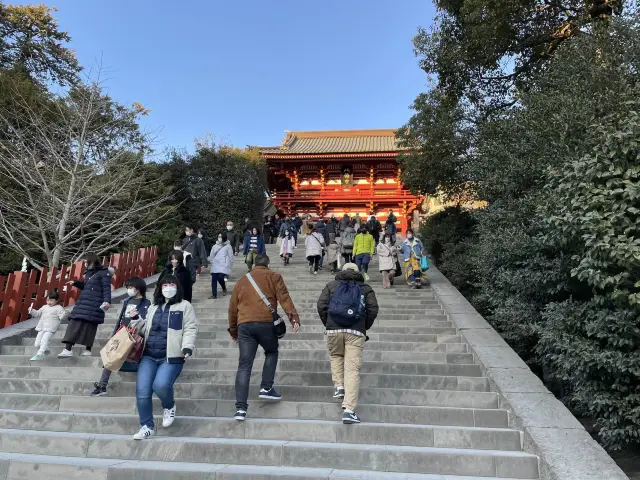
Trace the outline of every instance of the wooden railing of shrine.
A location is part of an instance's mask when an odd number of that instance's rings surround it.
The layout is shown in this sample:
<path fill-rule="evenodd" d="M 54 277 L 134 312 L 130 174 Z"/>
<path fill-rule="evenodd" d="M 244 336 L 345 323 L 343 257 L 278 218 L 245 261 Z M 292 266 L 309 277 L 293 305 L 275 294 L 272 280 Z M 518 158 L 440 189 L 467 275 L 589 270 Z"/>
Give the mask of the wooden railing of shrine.
<path fill-rule="evenodd" d="M 50 271 L 45 267 L 41 272 L 35 269 L 29 272 L 18 271 L 5 276 L 0 276 L 0 328 L 15 324 L 27 319 L 29 307 L 39 308 L 46 303 L 48 292 L 54 290 L 58 291 L 61 305 L 66 306 L 73 305 L 82 291 L 65 285 L 70 280 L 81 280 L 84 275 L 84 264 L 81 260 L 69 266 L 63 265 L 59 268 L 54 268 Z M 114 254 L 109 257 L 103 257 L 102 261 L 103 265 L 113 267 L 115 272 L 112 278 L 112 290 L 123 286 L 127 279 L 136 276 L 143 278 L 149 277 L 155 273 L 158 254 L 157 247 L 149 247 L 130 252 Z"/>

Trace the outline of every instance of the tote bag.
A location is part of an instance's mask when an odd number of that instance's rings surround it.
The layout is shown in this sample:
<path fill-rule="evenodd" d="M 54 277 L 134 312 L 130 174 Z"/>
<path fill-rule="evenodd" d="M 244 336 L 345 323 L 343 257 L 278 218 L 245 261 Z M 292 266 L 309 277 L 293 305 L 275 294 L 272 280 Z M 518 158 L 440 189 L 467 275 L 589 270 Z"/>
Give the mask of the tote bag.
<path fill-rule="evenodd" d="M 127 359 L 135 343 L 135 341 L 132 335 L 127 328 L 120 328 L 101 350 L 100 355 L 105 369 L 118 372 Z"/>

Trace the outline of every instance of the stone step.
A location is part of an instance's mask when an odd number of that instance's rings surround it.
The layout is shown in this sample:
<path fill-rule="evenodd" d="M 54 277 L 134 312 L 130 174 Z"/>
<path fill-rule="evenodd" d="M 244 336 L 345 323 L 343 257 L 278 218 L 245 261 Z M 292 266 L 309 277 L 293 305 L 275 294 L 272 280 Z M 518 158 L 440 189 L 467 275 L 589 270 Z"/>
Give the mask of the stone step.
<path fill-rule="evenodd" d="M 466 351 L 467 345 L 458 343 L 444 344 L 424 344 L 420 351 L 413 352 L 395 351 L 363 351 L 363 361 L 402 362 L 413 362 L 463 364 L 474 363 L 474 356 L 470 353 L 457 353 L 458 350 Z M 83 357 L 77 356 L 60 359 L 56 358 L 55 354 L 64 348 L 60 347 L 56 349 L 52 347 L 52 355 L 39 362 L 30 360 L 31 355 L 0 355 L 0 366 L 39 366 L 44 365 L 48 367 L 89 366 L 97 367 L 101 366 L 99 352 L 94 350 L 92 357 Z M 238 348 L 196 348 L 195 357 L 190 363 L 206 362 L 214 359 L 227 358 L 238 358 Z M 279 352 L 279 359 L 318 360 L 329 360 L 329 355 L 326 349 L 305 350 L 301 349 L 284 349 Z M 261 358 L 265 355 L 260 351 L 256 358 Z M 3 346 L 2 349 L 11 349 L 16 347 Z M 81 351 L 83 347 L 78 347 L 75 352 Z M 33 347 L 17 347 L 21 348 L 35 348 Z"/>
<path fill-rule="evenodd" d="M 456 375 L 474 377 L 483 376 L 480 366 L 476 364 L 460 364 L 409 362 L 399 362 L 391 363 L 375 361 L 370 361 L 362 364 L 361 371 L 362 373 L 421 375 Z M 278 371 L 283 372 L 330 372 L 330 360 L 279 360 Z M 191 358 L 182 371 L 199 371 L 236 370 L 238 359 L 205 359 Z M 54 366 L 67 369 L 72 368 L 64 361 L 50 363 L 38 362 L 32 362 L 31 366 L 50 368 Z M 262 369 L 263 361 L 262 357 L 256 360 L 253 367 L 254 371 Z M 113 375 L 128 375 L 120 372 L 114 372 Z M 26 348 L 24 347 L 5 347 L 9 348 Z M 36 347 L 25 347 L 35 349 Z"/>
<path fill-rule="evenodd" d="M 364 468 L 374 471 L 381 471 L 459 475 L 472 475 L 513 477 L 517 474 L 519 478 L 530 479 L 538 478 L 538 457 L 521 452 L 427 447 L 412 447 L 397 445 L 382 445 L 271 440 L 256 440 L 219 438 L 167 437 L 159 436 L 152 441 L 136 442 L 128 435 L 114 435 L 20 430 L 0 429 L 0 449 L 7 453 L 29 453 L 40 450 L 46 445 L 46 453 L 56 456 L 102 458 L 150 461 L 171 461 L 202 463 L 226 463 L 231 458 L 241 464 L 317 468 L 323 468 L 330 458 L 333 467 L 356 470 Z"/>
<path fill-rule="evenodd" d="M 273 480 L 277 479 L 292 480 L 514 480 L 504 477 L 453 476 L 445 475 L 417 474 L 344 470 L 329 468 L 312 468 L 238 465 L 203 463 L 156 461 L 129 461 L 84 457 L 66 457 L 9 453 L 0 453 L 0 463 L 7 475 L 6 480 L 38 480 L 61 477 L 72 478 L 90 478 L 98 480 L 256 480 Z"/>
<path fill-rule="evenodd" d="M 405 389 L 361 388 L 359 400 L 362 404 L 420 406 L 445 406 L 465 408 L 482 408 L 495 409 L 499 407 L 499 397 L 495 392 L 475 391 L 416 390 Z M 185 395 L 181 400 L 181 410 L 187 415 L 211 414 L 210 404 L 216 400 L 234 399 L 234 384 L 221 384 L 213 385 L 201 383 L 180 383 L 185 386 L 179 389 L 180 395 Z M 106 397 L 97 399 L 85 396 L 15 393 L 5 392 L 0 398 L 0 408 L 26 408 L 31 409 L 38 406 L 40 401 L 47 405 L 55 405 L 60 402 L 69 406 L 71 410 L 84 405 L 92 410 L 107 408 Z M 333 401 L 333 386 L 322 386 L 278 385 L 278 391 L 285 400 L 295 402 L 307 402 L 313 404 L 318 402 Z M 129 402 L 135 406 L 135 391 L 130 390 L 128 396 L 107 398 L 110 401 L 116 401 L 117 406 Z M 250 389 L 250 400 L 259 405 L 265 405 L 258 398 L 259 387 L 255 386 Z M 68 380 L 75 380 L 70 378 L 50 380 L 50 389 L 55 392 L 60 380 L 63 380 L 62 387 L 69 386 Z M 91 381 L 97 381 L 93 378 L 81 379 L 88 388 L 83 389 L 83 395 L 89 395 Z M 16 402 L 18 397 L 26 403 L 22 407 Z M 114 414 L 119 411 L 109 410 Z"/>
<path fill-rule="evenodd" d="M 416 405 L 391 405 L 369 404 L 361 402 L 358 406 L 359 415 L 368 423 L 389 423 L 507 428 L 509 424 L 509 412 L 494 407 L 480 408 L 468 407 Z M 109 396 L 94 398 L 85 396 L 62 396 L 27 394 L 12 394 L 0 396 L 0 428 L 6 421 L 10 427 L 13 411 L 79 412 L 101 414 L 136 414 L 135 399 Z M 335 421 L 341 418 L 342 412 L 340 402 L 332 401 L 316 402 L 306 402 L 286 400 L 276 403 L 254 403 L 249 412 L 250 418 L 268 418 L 291 419 L 324 420 Z M 236 412 L 234 400 L 204 400 L 180 399 L 180 413 L 181 417 L 198 416 L 213 416 L 230 417 Z M 154 413 L 162 415 L 162 408 L 158 401 L 154 398 Z"/>
<path fill-rule="evenodd" d="M 361 388 L 391 389 L 406 390 L 424 389 L 431 390 L 440 389 L 444 390 L 484 392 L 489 391 L 489 383 L 485 377 L 478 377 L 427 375 L 390 374 L 381 375 L 377 373 L 362 373 L 360 382 Z M 331 372 L 319 372 L 285 371 L 280 370 L 275 377 L 276 385 L 280 388 L 286 386 L 333 386 Z M 196 382 L 192 386 L 199 385 L 201 391 L 205 385 L 210 388 L 235 382 L 236 370 L 220 370 L 216 371 L 204 370 L 184 370 L 180 376 L 177 382 L 182 383 Z M 58 377 L 65 376 L 66 370 L 56 369 L 57 377 L 50 377 L 37 379 L 0 379 L 0 392 L 13 391 L 32 393 L 46 393 L 49 388 L 48 382 L 53 379 L 60 380 Z M 257 369 L 252 372 L 252 382 L 260 384 L 261 371 Z M 122 373 L 122 378 L 126 380 L 135 378 L 135 374 L 128 374 Z M 132 382 L 130 394 L 134 394 L 135 390 Z M 207 398 L 202 395 L 196 398 Z"/>
<path fill-rule="evenodd" d="M 375 331 L 367 332 L 371 340 L 384 337 L 384 341 L 394 341 L 393 337 L 401 335 L 407 336 L 407 338 L 399 341 L 412 341 L 410 336 L 427 334 L 429 328 L 454 328 L 454 324 L 449 321 L 445 321 L 423 320 L 423 327 L 384 327 L 376 326 Z M 198 327 L 198 337 L 210 332 L 227 334 L 228 323 L 226 322 L 219 324 L 211 323 L 213 324 L 199 322 Z M 300 338 L 301 334 L 320 334 L 324 335 L 326 328 L 319 322 L 316 324 L 305 324 L 300 331 L 296 334 L 296 338 Z M 97 336 L 111 335 L 115 326 L 115 322 L 108 324 L 98 325 Z M 53 337 L 63 336 L 68 326 L 64 324 L 58 327 L 57 334 Z"/>
<path fill-rule="evenodd" d="M 177 420 L 171 428 L 158 428 L 156 435 L 178 437 L 229 438 L 241 439 L 307 441 L 334 443 L 362 443 L 366 441 L 378 445 L 392 444 L 396 445 L 465 449 L 521 451 L 521 441 L 519 432 L 504 428 L 469 427 L 375 423 L 361 424 L 355 429 L 335 421 L 320 420 L 272 419 L 251 418 L 248 422 L 238 422 L 230 417 L 187 417 L 178 415 Z M 23 411 L 11 413 L 7 421 L 0 424 L 0 428 L 66 432 L 129 435 L 138 428 L 139 420 L 136 415 L 87 413 L 82 414 Z M 157 416 L 156 424 L 161 425 L 163 417 Z"/>

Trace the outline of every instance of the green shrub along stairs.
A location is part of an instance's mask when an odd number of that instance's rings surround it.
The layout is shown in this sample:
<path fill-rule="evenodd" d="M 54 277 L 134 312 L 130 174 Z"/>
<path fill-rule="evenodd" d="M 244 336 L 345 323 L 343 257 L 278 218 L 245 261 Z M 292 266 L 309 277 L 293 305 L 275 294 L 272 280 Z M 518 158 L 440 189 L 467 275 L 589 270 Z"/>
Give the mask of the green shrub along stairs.
<path fill-rule="evenodd" d="M 380 313 L 365 348 L 358 413 L 364 422 L 359 425 L 342 425 L 340 402 L 332 398 L 333 387 L 322 325 L 316 313 L 316 302 L 322 288 L 333 277 L 325 271 L 315 276 L 308 273 L 303 248 L 298 248 L 290 266 L 284 268 L 274 245 L 268 247 L 273 269 L 282 272 L 301 317 L 302 326 L 298 334 L 289 333 L 281 342 L 276 388 L 283 397 L 281 403 L 263 403 L 257 399 L 262 357 L 259 352 L 254 368 L 247 422 L 234 422 L 234 384 L 238 350 L 226 331 L 228 296 L 210 301 L 210 277 L 204 272 L 194 287 L 194 305 L 200 322 L 196 350 L 176 384 L 177 419 L 171 429 L 158 428 L 156 437 L 136 443 L 131 437 L 139 428 L 135 397 L 135 373 L 113 373 L 106 397 L 93 398 L 88 395 L 101 374 L 99 350 L 109 337 L 119 310 L 118 303 L 108 312 L 106 324 L 99 327 L 93 357 L 79 357 L 80 346 L 72 359 L 57 359 L 66 326 L 62 325 L 51 342 L 52 355 L 41 362 L 29 362 L 36 350 L 32 338 L 24 338 L 21 345 L 1 346 L 0 368 L 0 480 L 16 479 L 81 478 L 118 480 L 133 479 L 417 479 L 436 480 L 539 479 L 538 458 L 522 451 L 522 433 L 509 427 L 509 417 L 467 345 L 442 310 L 429 288 L 416 291 L 399 282 L 392 290 L 383 290 L 376 259 L 371 263 L 371 280 L 380 304 Z M 228 287 L 247 269 L 239 257 Z M 161 414 L 160 404 L 154 399 L 157 414 Z"/>

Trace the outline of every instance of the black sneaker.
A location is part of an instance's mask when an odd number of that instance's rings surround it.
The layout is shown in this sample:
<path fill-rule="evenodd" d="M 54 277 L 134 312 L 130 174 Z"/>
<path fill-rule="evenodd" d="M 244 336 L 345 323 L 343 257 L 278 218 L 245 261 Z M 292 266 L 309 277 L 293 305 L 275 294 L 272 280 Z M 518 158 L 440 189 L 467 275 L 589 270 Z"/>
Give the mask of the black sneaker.
<path fill-rule="evenodd" d="M 217 296 L 213 296 L 213 295 L 208 298 L 210 299 L 217 299 Z"/>
<path fill-rule="evenodd" d="M 106 388 L 99 385 L 97 381 L 94 384 L 95 389 L 90 393 L 90 396 L 95 397 L 105 396 L 107 395 Z"/>
<path fill-rule="evenodd" d="M 238 421 L 245 421 L 246 417 L 246 411 L 242 410 L 237 410 L 237 411 L 234 416 L 234 419 Z"/>
<path fill-rule="evenodd" d="M 226 289 L 224 289 L 223 292 L 223 296 L 227 296 L 228 293 Z"/>
<path fill-rule="evenodd" d="M 345 411 L 342 418 L 343 424 L 358 424 L 362 422 L 355 412 L 347 412 Z"/>
<path fill-rule="evenodd" d="M 280 401 L 281 399 L 281 395 L 277 393 L 273 387 L 269 390 L 267 390 L 263 388 L 262 387 L 259 393 L 259 398 L 265 400 L 276 401 Z"/>
<path fill-rule="evenodd" d="M 336 387 L 334 393 L 333 398 L 337 398 L 342 399 L 345 397 L 345 389 L 342 387 Z"/>

